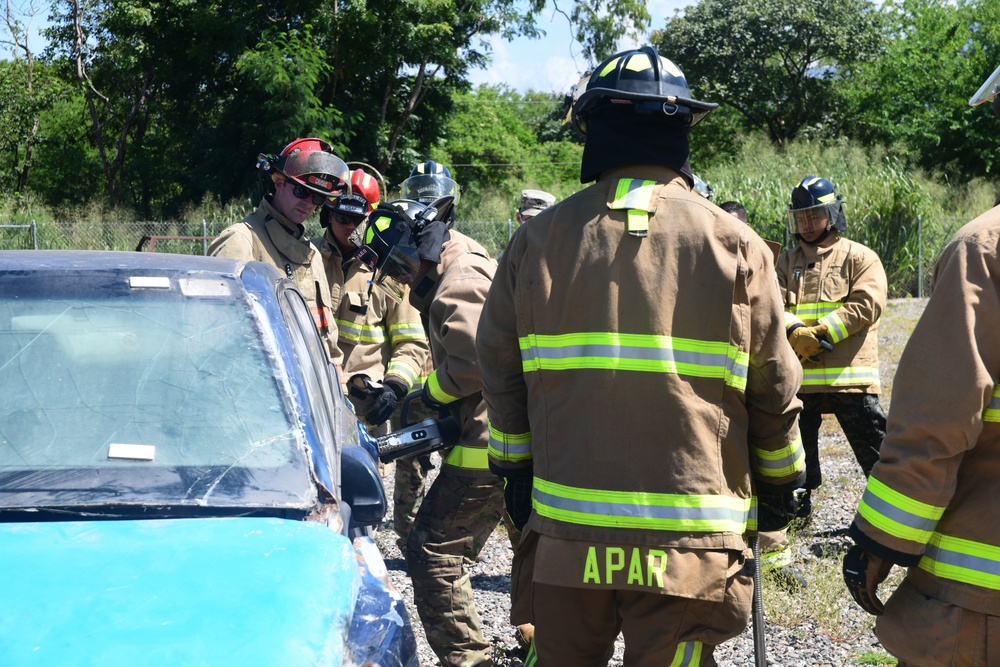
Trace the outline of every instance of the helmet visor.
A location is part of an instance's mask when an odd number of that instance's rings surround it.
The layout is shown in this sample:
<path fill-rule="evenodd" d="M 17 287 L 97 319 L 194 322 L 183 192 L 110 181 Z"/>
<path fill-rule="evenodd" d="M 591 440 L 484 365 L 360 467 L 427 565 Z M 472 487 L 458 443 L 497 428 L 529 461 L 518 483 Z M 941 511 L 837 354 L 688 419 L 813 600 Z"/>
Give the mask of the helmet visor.
<path fill-rule="evenodd" d="M 288 177 L 315 191 L 323 194 L 342 193 L 351 194 L 350 181 L 350 171 L 345 162 L 331 153 L 320 151 L 298 151 L 287 157 L 283 169 L 284 174 Z"/>
<path fill-rule="evenodd" d="M 1000 67 L 998 67 L 987 79 L 972 97 L 969 101 L 970 106 L 977 106 L 994 98 L 1000 91 Z"/>
<path fill-rule="evenodd" d="M 457 183 L 452 179 L 442 174 L 424 174 L 410 177 L 402 182 L 402 198 L 426 203 L 444 196 L 454 196 L 456 204 L 459 199 L 459 188 Z"/>
<path fill-rule="evenodd" d="M 790 234 L 809 235 L 818 232 L 822 232 L 832 227 L 838 218 L 841 204 L 840 199 L 834 201 L 820 204 L 811 207 L 798 209 L 788 209 L 788 230 Z"/>
<path fill-rule="evenodd" d="M 390 250 L 374 283 L 378 287 L 397 303 L 402 303 L 406 287 L 416 280 L 420 266 L 420 259 L 416 248 L 398 244 Z"/>

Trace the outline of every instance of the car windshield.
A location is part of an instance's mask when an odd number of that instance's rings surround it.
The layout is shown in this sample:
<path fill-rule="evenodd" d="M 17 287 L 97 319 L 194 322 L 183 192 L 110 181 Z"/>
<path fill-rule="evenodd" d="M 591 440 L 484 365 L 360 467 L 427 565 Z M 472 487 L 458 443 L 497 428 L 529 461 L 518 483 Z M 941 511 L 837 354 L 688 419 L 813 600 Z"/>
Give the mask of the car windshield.
<path fill-rule="evenodd" d="M 310 507 L 315 501 L 305 446 L 274 337 L 264 324 L 263 311 L 236 278 L 184 273 L 145 275 L 110 270 L 95 272 L 0 273 L 0 508 L 60 507 L 139 504 L 241 507 Z"/>

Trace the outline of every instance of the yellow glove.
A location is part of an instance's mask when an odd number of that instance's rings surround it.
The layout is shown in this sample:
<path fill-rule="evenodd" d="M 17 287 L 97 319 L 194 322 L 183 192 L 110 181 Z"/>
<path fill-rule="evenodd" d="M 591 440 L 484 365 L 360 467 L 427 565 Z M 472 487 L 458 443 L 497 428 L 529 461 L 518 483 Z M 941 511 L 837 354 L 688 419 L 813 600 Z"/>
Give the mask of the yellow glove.
<path fill-rule="evenodd" d="M 827 327 L 823 324 L 818 324 L 812 327 L 800 326 L 794 327 L 788 335 L 789 342 L 801 361 L 819 361 L 818 354 L 822 351 L 820 340 L 827 332 Z"/>

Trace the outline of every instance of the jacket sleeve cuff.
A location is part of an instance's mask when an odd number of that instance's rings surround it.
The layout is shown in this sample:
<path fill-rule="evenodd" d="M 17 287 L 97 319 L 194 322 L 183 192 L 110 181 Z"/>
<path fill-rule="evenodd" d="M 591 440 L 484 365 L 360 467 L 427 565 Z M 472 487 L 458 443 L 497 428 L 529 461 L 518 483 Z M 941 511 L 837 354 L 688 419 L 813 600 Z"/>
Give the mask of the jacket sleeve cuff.
<path fill-rule="evenodd" d="M 856 544 L 866 551 L 885 560 L 904 567 L 911 567 L 917 565 L 923 554 L 909 554 L 897 551 L 881 544 L 877 542 L 868 536 L 858 527 L 856 523 L 852 522 L 849 530 L 849 534 Z"/>

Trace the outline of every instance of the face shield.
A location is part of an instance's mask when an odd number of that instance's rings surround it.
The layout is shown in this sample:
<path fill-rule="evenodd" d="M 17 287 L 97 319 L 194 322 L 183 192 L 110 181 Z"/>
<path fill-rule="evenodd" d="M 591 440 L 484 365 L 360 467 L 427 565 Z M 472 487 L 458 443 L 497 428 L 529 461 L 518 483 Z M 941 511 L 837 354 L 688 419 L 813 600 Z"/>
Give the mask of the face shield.
<path fill-rule="evenodd" d="M 351 195 L 350 171 L 345 162 L 335 155 L 322 151 L 298 151 L 286 157 L 281 171 L 288 177 L 320 193 L 330 195 L 335 194 L 342 194 Z"/>
<path fill-rule="evenodd" d="M 401 194 L 403 198 L 426 203 L 445 196 L 453 196 L 456 205 L 459 199 L 460 191 L 458 184 L 452 179 L 442 174 L 422 174 L 410 177 L 403 181 Z"/>
<path fill-rule="evenodd" d="M 804 236 L 820 233 L 832 227 L 838 219 L 842 200 L 838 198 L 834 201 L 820 204 L 808 208 L 788 209 L 788 220 L 787 227 L 790 234 Z"/>

